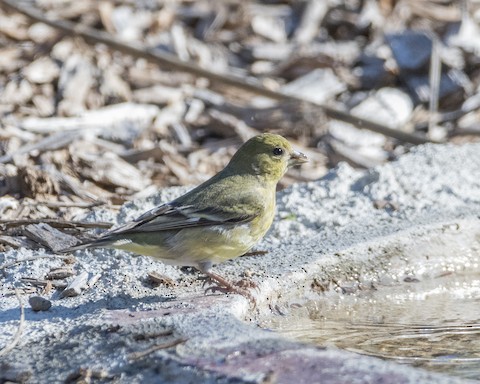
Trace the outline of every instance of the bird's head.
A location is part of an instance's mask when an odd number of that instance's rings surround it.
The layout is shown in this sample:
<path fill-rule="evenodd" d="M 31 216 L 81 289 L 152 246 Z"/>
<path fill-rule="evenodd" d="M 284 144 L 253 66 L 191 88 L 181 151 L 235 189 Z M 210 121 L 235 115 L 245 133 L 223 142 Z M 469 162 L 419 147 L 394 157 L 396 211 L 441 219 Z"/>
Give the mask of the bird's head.
<path fill-rule="evenodd" d="M 304 154 L 294 150 L 289 142 L 283 137 L 279 135 L 269 133 L 265 133 L 252 138 L 242 145 L 232 158 L 226 169 L 234 173 L 251 174 L 263 177 L 268 181 L 278 182 L 285 173 L 289 167 L 309 161 Z"/>

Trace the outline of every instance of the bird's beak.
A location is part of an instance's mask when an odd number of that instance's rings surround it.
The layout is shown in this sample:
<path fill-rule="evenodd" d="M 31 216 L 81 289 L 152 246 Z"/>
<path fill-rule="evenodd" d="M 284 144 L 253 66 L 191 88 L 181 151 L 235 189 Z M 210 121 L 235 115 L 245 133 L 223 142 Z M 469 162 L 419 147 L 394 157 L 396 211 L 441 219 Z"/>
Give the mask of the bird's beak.
<path fill-rule="evenodd" d="M 289 158 L 288 165 L 291 166 L 300 165 L 300 164 L 308 162 L 308 159 L 306 155 L 302 153 L 297 151 L 293 151 L 290 155 L 290 160 Z"/>

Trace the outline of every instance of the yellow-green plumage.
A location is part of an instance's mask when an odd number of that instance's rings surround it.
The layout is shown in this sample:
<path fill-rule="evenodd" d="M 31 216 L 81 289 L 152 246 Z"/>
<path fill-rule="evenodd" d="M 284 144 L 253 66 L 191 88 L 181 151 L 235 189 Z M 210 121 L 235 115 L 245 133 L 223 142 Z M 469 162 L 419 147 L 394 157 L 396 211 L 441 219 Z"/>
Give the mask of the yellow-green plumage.
<path fill-rule="evenodd" d="M 232 212 L 249 214 L 249 210 L 245 209 L 245 203 L 255 211 L 253 219 L 245 223 L 224 223 L 217 225 L 190 227 L 182 229 L 157 232 L 153 237 L 151 232 L 132 233 L 127 237 L 123 234 L 118 236 L 120 244 L 112 243 L 113 247 L 157 258 L 168 264 L 181 265 L 192 265 L 197 266 L 201 263 L 211 263 L 216 264 L 242 255 L 252 248 L 265 234 L 272 224 L 275 212 L 275 189 L 255 188 L 252 195 L 240 197 L 248 200 L 236 204 L 232 197 L 226 196 L 227 200 L 233 200 L 228 207 Z M 229 183 L 225 182 L 220 185 L 227 190 L 231 189 Z M 218 195 L 216 202 L 222 203 L 222 196 Z M 126 243 L 125 238 L 132 241 Z"/>
<path fill-rule="evenodd" d="M 73 249 L 92 247 L 111 247 L 153 257 L 169 264 L 194 266 L 205 272 L 214 264 L 240 256 L 253 247 L 265 234 L 271 226 L 275 213 L 275 199 L 276 185 L 289 167 L 306 161 L 306 156 L 293 150 L 288 141 L 281 136 L 267 133 L 251 138 L 239 149 L 225 168 L 213 177 L 184 195 L 168 203 L 147 212 L 134 221 L 107 233 L 94 242 L 82 245 Z"/>

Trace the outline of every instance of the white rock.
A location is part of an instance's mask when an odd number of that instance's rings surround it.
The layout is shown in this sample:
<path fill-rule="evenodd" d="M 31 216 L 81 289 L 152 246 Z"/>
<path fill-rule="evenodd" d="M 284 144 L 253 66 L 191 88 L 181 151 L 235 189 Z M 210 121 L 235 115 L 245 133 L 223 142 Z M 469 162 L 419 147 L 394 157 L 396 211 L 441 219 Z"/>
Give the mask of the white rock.
<path fill-rule="evenodd" d="M 359 148 L 367 146 L 376 146 L 378 147 L 384 145 L 386 139 L 384 135 L 374 132 L 362 129 L 359 129 L 350 124 L 336 120 L 333 120 L 328 123 L 329 133 L 338 140 L 353 148 Z"/>
<path fill-rule="evenodd" d="M 408 122 L 413 111 L 413 104 L 410 98 L 406 93 L 394 88 L 382 88 L 352 109 L 351 113 L 356 116 L 393 128 L 400 128 Z"/>
<path fill-rule="evenodd" d="M 0 103 L 7 104 L 16 104 L 23 105 L 28 103 L 32 99 L 34 92 L 32 86 L 27 80 L 23 79 L 19 81 L 15 80 L 8 82 L 4 89 L 0 89 Z"/>
<path fill-rule="evenodd" d="M 57 35 L 57 30 L 43 23 L 36 23 L 31 25 L 27 32 L 30 39 L 35 42 L 39 44 L 46 43 L 54 39 Z"/>
<path fill-rule="evenodd" d="M 58 43 L 53 46 L 51 53 L 51 58 L 64 62 L 73 54 L 76 48 L 74 43 L 73 40 L 64 39 L 64 40 L 59 41 Z"/>
<path fill-rule="evenodd" d="M 105 138 L 114 137 L 121 140 L 130 140 L 135 137 L 146 128 L 150 126 L 160 110 L 157 106 L 131 103 L 121 103 L 106 107 L 97 110 L 84 112 L 79 117 L 62 118 L 58 117 L 48 118 L 40 118 L 32 117 L 23 120 L 17 123 L 25 130 L 40 133 L 46 133 L 55 132 L 61 130 L 89 130 Z"/>
<path fill-rule="evenodd" d="M 5 211 L 10 210 L 14 210 L 18 209 L 19 205 L 19 204 L 18 200 L 10 196 L 5 196 L 0 198 L 0 214 L 4 214 Z"/>
<path fill-rule="evenodd" d="M 466 51 L 471 52 L 477 55 L 480 53 L 480 27 L 470 18 L 468 17 L 462 20 L 461 26 L 457 34 L 452 36 L 448 40 L 448 44 L 453 46 L 460 47 Z"/>
<path fill-rule="evenodd" d="M 351 114 L 380 124 L 393 129 L 401 129 L 409 120 L 413 110 L 413 104 L 409 96 L 403 92 L 392 88 L 382 88 L 350 110 Z M 387 138 L 381 134 L 363 129 L 359 129 L 352 125 L 344 122 L 332 120 L 328 124 L 329 132 L 334 138 L 342 143 L 347 147 L 352 149 L 371 165 L 382 162 L 388 159 L 388 152 L 383 148 Z"/>
<path fill-rule="evenodd" d="M 331 68 L 324 69 L 316 69 L 282 87 L 282 91 L 290 95 L 298 96 L 315 103 L 321 104 L 336 95 L 346 90 L 346 86 L 344 82 L 340 81 Z"/>
<path fill-rule="evenodd" d="M 59 76 L 60 70 L 58 65 L 52 60 L 48 57 L 43 57 L 34 61 L 24 68 L 23 73 L 26 79 L 32 83 L 41 84 L 50 83 L 54 81 Z"/>
<path fill-rule="evenodd" d="M 120 6 L 114 8 L 112 12 L 112 22 L 120 38 L 129 41 L 135 41 L 143 39 L 143 31 L 151 25 L 153 18 L 150 12 L 133 11 L 131 7 L 127 6 Z"/>
<path fill-rule="evenodd" d="M 257 15 L 252 18 L 251 24 L 253 31 L 257 34 L 276 42 L 286 42 L 287 38 L 284 21 L 279 18 L 276 18 L 263 15 Z"/>

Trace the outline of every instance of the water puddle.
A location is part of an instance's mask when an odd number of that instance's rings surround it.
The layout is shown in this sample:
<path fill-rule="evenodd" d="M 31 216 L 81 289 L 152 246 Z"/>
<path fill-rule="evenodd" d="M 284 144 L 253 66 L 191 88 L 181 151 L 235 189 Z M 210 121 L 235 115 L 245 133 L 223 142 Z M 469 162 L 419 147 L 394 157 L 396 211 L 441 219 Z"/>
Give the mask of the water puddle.
<path fill-rule="evenodd" d="M 430 370 L 471 379 L 480 379 L 480 270 L 451 273 L 435 278 L 415 279 L 407 283 L 403 282 L 380 287 L 376 290 L 361 291 L 351 295 L 332 292 L 328 292 L 318 300 L 309 302 L 301 306 L 291 304 L 286 316 L 275 316 L 262 323 L 263 327 L 272 329 L 290 338 L 323 346 L 332 346 L 354 352 L 410 364 Z"/>

